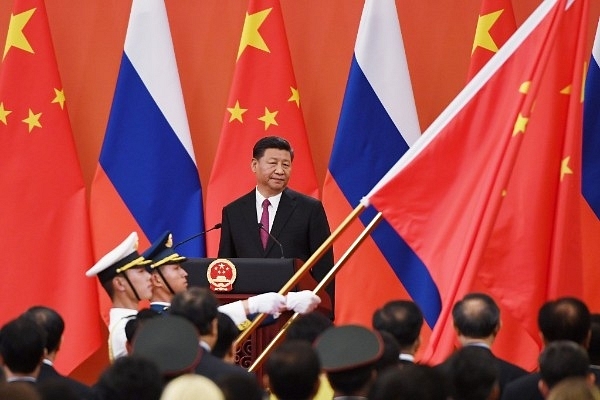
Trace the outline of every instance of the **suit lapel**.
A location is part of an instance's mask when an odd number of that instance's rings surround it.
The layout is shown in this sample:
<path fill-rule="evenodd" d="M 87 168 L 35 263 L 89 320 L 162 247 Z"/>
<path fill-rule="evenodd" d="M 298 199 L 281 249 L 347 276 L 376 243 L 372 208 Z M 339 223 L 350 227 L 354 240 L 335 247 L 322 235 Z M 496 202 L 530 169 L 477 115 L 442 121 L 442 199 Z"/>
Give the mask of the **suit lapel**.
<path fill-rule="evenodd" d="M 258 254 L 262 254 L 266 251 L 263 248 L 260 236 L 257 219 L 256 218 L 256 194 L 255 189 L 245 196 L 243 204 L 243 209 L 242 214 L 244 219 L 243 223 L 238 226 L 242 227 L 246 227 L 246 234 L 252 242 L 252 246 L 258 250 Z"/>
<path fill-rule="evenodd" d="M 271 231 L 272 235 L 278 238 L 280 234 L 283 230 L 289 219 L 293 213 L 296 206 L 296 197 L 293 191 L 285 189 L 282 194 L 281 198 L 273 224 Z M 268 246 L 267 251 L 274 244 L 271 240 Z"/>

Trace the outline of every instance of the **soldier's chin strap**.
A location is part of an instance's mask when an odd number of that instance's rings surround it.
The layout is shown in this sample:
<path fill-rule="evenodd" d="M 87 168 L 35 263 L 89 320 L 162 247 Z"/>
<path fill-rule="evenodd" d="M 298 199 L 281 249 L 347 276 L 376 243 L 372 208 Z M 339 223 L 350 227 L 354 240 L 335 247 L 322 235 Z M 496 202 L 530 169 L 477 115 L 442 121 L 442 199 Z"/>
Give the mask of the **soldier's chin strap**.
<path fill-rule="evenodd" d="M 127 274 L 127 271 L 123 271 L 123 273 L 122 273 L 132 290 L 135 296 L 138 301 L 141 301 L 141 299 L 136 290 L 134 286 L 130 280 Z"/>
<path fill-rule="evenodd" d="M 174 291 L 161 271 L 161 267 L 156 268 L 156 270 L 157 272 L 172 295 L 176 295 Z"/>

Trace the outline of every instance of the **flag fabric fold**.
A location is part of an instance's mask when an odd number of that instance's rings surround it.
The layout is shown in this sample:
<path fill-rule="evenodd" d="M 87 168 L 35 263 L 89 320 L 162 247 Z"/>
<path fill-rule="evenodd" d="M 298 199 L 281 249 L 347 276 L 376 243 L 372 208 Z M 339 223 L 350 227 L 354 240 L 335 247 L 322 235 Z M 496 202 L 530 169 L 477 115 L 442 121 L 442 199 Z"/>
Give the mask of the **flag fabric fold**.
<path fill-rule="evenodd" d="M 367 0 L 363 9 L 345 94 L 323 190 L 323 200 L 332 226 L 338 226 L 350 211 L 359 204 L 361 197 L 385 174 L 420 135 L 420 131 L 396 7 L 393 0 Z M 422 309 L 428 324 L 434 325 L 440 310 L 439 293 L 425 266 L 387 222 L 383 220 L 366 242 L 356 251 L 337 276 L 336 303 L 336 322 L 370 324 L 373 311 L 391 299 L 411 297 Z M 348 232 L 336 242 L 336 249 L 340 255 L 373 217 L 376 212 L 371 208 L 361 215 L 361 222 L 350 227 Z"/>
<path fill-rule="evenodd" d="M 512 345 L 497 349 L 500 355 L 511 359 L 527 368 L 534 368 L 540 346 L 535 315 L 542 302 L 558 296 L 582 294 L 581 239 L 578 196 L 580 192 L 583 47 L 585 43 L 585 21 L 588 3 L 584 0 L 543 2 L 484 68 L 473 79 L 423 135 L 373 188 L 363 201 L 378 209 L 428 268 L 441 294 L 442 309 L 424 355 L 425 361 L 436 362 L 443 360 L 455 346 L 451 314 L 452 305 L 466 293 L 476 290 L 490 293 L 502 307 L 504 328 L 512 332 Z"/>
<path fill-rule="evenodd" d="M 582 154 L 582 214 L 584 254 L 584 299 L 591 309 L 600 310 L 600 299 L 597 295 L 597 289 L 600 284 L 600 276 L 597 271 L 600 264 L 600 248 L 597 243 L 600 236 L 600 106 L 600 23 L 599 23 L 588 68 L 585 88 L 583 137 Z"/>
<path fill-rule="evenodd" d="M 0 229 L 3 233 L 0 249 L 3 280 L 0 284 L 2 299 L 0 325 L 17 316 L 31 306 L 42 305 L 55 309 L 65 320 L 66 328 L 56 366 L 63 373 L 69 373 L 100 347 L 102 341 L 95 284 L 84 276 L 86 269 L 92 262 L 92 251 L 85 188 L 68 117 L 66 96 L 60 78 L 50 32 L 44 0 L 15 0 L 0 69 L 0 134 L 1 150 L 0 187 L 3 194 L 0 199 Z"/>
<path fill-rule="evenodd" d="M 192 143 L 164 0 L 133 0 L 116 88 L 97 168 L 92 187 L 90 205 L 95 258 L 98 259 L 112 249 L 132 231 L 138 231 L 142 250 L 167 230 L 172 232 L 176 243 L 204 230 L 201 187 Z M 206 255 L 203 237 L 185 243 L 177 251 L 189 257 Z"/>
<path fill-rule="evenodd" d="M 265 136 L 281 136 L 288 140 L 294 150 L 293 172 L 290 181 L 290 187 L 307 195 L 318 196 L 318 186 L 302 113 L 301 99 L 294 73 L 279 0 L 250 0 L 242 32 L 232 84 L 228 100 L 220 138 L 207 189 L 206 208 L 206 222 L 211 226 L 221 221 L 222 207 L 249 191 L 256 183 L 250 168 L 252 149 L 256 141 Z M 217 256 L 219 235 L 207 235 L 208 256 Z"/>

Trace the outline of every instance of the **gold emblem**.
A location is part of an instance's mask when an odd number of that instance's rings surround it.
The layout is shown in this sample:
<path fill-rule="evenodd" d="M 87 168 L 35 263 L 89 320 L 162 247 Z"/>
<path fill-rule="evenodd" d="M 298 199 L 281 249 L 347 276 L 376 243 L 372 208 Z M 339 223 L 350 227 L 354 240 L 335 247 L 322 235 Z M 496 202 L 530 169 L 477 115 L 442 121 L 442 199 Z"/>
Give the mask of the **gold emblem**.
<path fill-rule="evenodd" d="M 237 275 L 236 267 L 229 259 L 216 259 L 210 263 L 207 269 L 207 279 L 210 285 L 210 290 L 217 292 L 227 292 L 233 290 L 233 283 L 235 282 Z"/>

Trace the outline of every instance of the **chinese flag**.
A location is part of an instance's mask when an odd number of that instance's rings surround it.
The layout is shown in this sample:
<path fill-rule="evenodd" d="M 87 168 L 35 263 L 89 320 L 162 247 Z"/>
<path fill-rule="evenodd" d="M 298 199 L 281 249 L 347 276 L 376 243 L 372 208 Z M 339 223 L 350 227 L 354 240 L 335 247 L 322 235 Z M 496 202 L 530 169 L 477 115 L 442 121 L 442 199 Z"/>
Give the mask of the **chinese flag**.
<path fill-rule="evenodd" d="M 516 24 L 511 0 L 483 0 L 481 6 L 476 28 L 471 55 L 471 62 L 469 67 L 468 76 L 469 80 L 483 67 L 516 30 Z"/>
<path fill-rule="evenodd" d="M 365 201 L 377 208 L 427 266 L 442 296 L 442 310 L 424 354 L 425 361 L 440 362 L 453 350 L 455 334 L 450 311 L 454 303 L 468 292 L 481 291 L 490 293 L 501 306 L 503 323 L 501 331 L 509 340 L 499 341 L 495 349 L 499 357 L 508 358 L 529 369 L 534 369 L 541 345 L 536 321 L 539 307 L 547 300 L 566 295 L 582 297 L 582 265 L 579 202 L 581 187 L 582 87 L 587 0 L 543 2 L 530 17 L 366 197 Z"/>
<path fill-rule="evenodd" d="M 56 364 L 62 373 L 69 373 L 99 347 L 102 339 L 95 282 L 83 275 L 92 263 L 91 245 L 84 185 L 69 122 L 66 99 L 59 75 L 43 0 L 16 0 L 12 12 L 0 69 L 0 179 L 0 208 L 2 215 L 0 219 L 0 255 L 2 306 L 0 313 L 0 324 L 14 318 L 32 305 L 45 305 L 58 311 L 65 320 L 66 330 Z"/>
<path fill-rule="evenodd" d="M 279 0 L 250 0 L 237 55 L 237 61 L 220 139 L 207 190 L 205 221 L 207 227 L 220 223 L 222 207 L 251 190 L 257 184 L 250 168 L 253 147 L 256 141 L 265 136 L 280 136 L 287 139 L 294 150 L 293 171 L 289 186 L 307 195 L 318 196 L 318 186 L 302 114 L 300 93 L 296 84 Z M 208 234 L 207 239 L 207 253 L 209 257 L 217 255 L 219 236 Z"/>

